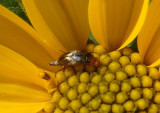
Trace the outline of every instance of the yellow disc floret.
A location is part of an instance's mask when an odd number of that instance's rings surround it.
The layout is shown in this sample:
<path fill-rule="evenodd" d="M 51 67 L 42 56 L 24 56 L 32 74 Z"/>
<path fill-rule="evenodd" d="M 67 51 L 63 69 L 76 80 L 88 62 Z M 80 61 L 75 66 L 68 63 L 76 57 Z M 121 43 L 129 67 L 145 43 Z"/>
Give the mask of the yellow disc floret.
<path fill-rule="evenodd" d="M 131 89 L 130 98 L 133 100 L 137 100 L 141 98 L 141 92 L 137 89 L 133 89 L 132 91 Z"/>
<path fill-rule="evenodd" d="M 65 76 L 63 71 L 60 71 L 56 73 L 56 81 L 60 83 L 65 81 L 66 80 L 66 76 Z"/>
<path fill-rule="evenodd" d="M 93 96 L 96 96 L 98 94 L 99 90 L 97 85 L 91 85 L 88 90 L 88 93 Z"/>
<path fill-rule="evenodd" d="M 113 83 L 110 83 L 109 87 L 109 91 L 114 92 L 118 92 L 120 89 L 119 84 L 115 82 L 111 82 Z"/>
<path fill-rule="evenodd" d="M 158 111 L 158 106 L 157 105 L 152 103 L 149 107 L 148 109 L 148 113 L 157 113 Z"/>
<path fill-rule="evenodd" d="M 99 86 L 99 92 L 102 94 L 108 91 L 108 84 L 104 83 L 100 83 Z"/>
<path fill-rule="evenodd" d="M 120 63 L 123 67 L 129 64 L 130 64 L 130 60 L 128 56 L 123 56 L 119 58 L 119 61 Z"/>
<path fill-rule="evenodd" d="M 55 113 L 64 113 L 64 111 L 57 107 L 54 112 Z"/>
<path fill-rule="evenodd" d="M 121 91 L 127 92 L 131 92 L 130 91 L 132 88 L 130 83 L 125 81 L 123 83 L 122 81 L 121 87 Z"/>
<path fill-rule="evenodd" d="M 148 107 L 148 101 L 146 99 L 142 98 L 138 100 L 137 99 L 136 104 L 139 110 L 143 110 Z"/>
<path fill-rule="evenodd" d="M 115 75 L 112 73 L 106 73 L 104 76 L 104 80 L 109 83 L 113 81 L 115 79 Z"/>
<path fill-rule="evenodd" d="M 87 84 L 85 83 L 80 83 L 78 86 L 78 93 L 81 94 L 86 92 L 87 90 Z"/>
<path fill-rule="evenodd" d="M 80 77 L 80 82 L 84 83 L 88 83 L 90 79 L 90 77 L 89 73 L 85 72 L 81 74 Z"/>
<path fill-rule="evenodd" d="M 112 107 L 112 112 L 115 113 L 123 113 L 124 111 L 124 109 L 122 105 L 117 104 L 113 104 Z"/>
<path fill-rule="evenodd" d="M 131 48 L 127 47 L 122 49 L 122 54 L 125 56 L 130 56 L 130 55 L 133 51 Z"/>
<path fill-rule="evenodd" d="M 115 101 L 115 97 L 114 93 L 110 92 L 106 92 L 103 96 L 102 94 L 102 101 L 107 104 L 111 104 Z"/>
<path fill-rule="evenodd" d="M 137 77 L 133 77 L 131 78 L 130 79 L 130 80 L 132 87 L 137 88 L 141 87 L 141 83 L 139 78 Z"/>
<path fill-rule="evenodd" d="M 149 67 L 149 76 L 153 78 L 154 79 L 159 79 L 160 77 L 159 71 L 155 68 L 151 67 L 150 69 Z"/>
<path fill-rule="evenodd" d="M 53 102 L 59 102 L 59 100 L 60 100 L 62 96 L 59 91 L 55 91 L 53 94 L 52 99 Z"/>
<path fill-rule="evenodd" d="M 111 111 L 111 105 L 105 104 L 101 104 L 99 111 L 101 113 L 101 112 L 103 113 L 107 112 L 106 113 Z"/>
<path fill-rule="evenodd" d="M 93 110 L 97 110 L 98 109 L 100 105 L 100 101 L 97 99 L 92 99 L 89 104 L 90 109 Z"/>
<path fill-rule="evenodd" d="M 142 92 L 143 92 L 143 97 L 149 100 L 151 100 L 153 96 L 153 90 L 148 88 L 144 88 Z"/>
<path fill-rule="evenodd" d="M 107 71 L 107 67 L 105 66 L 100 66 L 97 70 L 99 74 L 103 76 L 106 72 Z"/>
<path fill-rule="evenodd" d="M 85 104 L 89 102 L 92 98 L 90 94 L 89 93 L 85 93 L 81 96 L 81 100 L 82 104 Z"/>
<path fill-rule="evenodd" d="M 54 103 L 50 102 L 48 103 L 46 103 L 48 104 L 44 106 L 44 111 L 48 113 L 50 113 L 54 111 L 56 107 Z"/>
<path fill-rule="evenodd" d="M 142 76 L 142 75 L 146 75 L 147 73 L 147 67 L 144 65 L 140 64 L 138 65 L 137 66 L 137 73 Z"/>
<path fill-rule="evenodd" d="M 118 50 L 116 51 L 110 52 L 109 54 L 111 58 L 111 59 L 116 60 L 118 60 L 121 56 L 120 50 L 119 52 Z"/>
<path fill-rule="evenodd" d="M 130 77 L 135 75 L 136 74 L 136 70 L 135 65 L 129 64 L 130 65 L 126 65 L 124 69 L 125 71 L 128 75 L 129 77 L 130 75 Z"/>
<path fill-rule="evenodd" d="M 129 100 L 130 101 L 126 101 L 124 104 L 124 109 L 128 112 L 133 112 L 134 110 L 134 108 L 135 106 L 133 101 Z"/>
<path fill-rule="evenodd" d="M 155 81 L 153 86 L 156 91 L 160 91 L 160 81 L 157 80 Z"/>
<path fill-rule="evenodd" d="M 79 110 L 82 105 L 80 101 L 81 100 L 75 100 L 71 101 L 70 105 L 73 111 L 76 112 L 78 110 Z"/>
<path fill-rule="evenodd" d="M 142 79 L 142 86 L 145 87 L 152 87 L 152 81 L 151 77 L 147 76 L 143 76 Z"/>
<path fill-rule="evenodd" d="M 71 110 L 67 110 L 63 113 L 75 113 Z"/>
<path fill-rule="evenodd" d="M 70 88 L 67 82 L 64 82 L 59 85 L 59 89 L 62 94 L 66 94 L 69 90 Z"/>
<path fill-rule="evenodd" d="M 83 106 L 83 107 L 80 108 L 79 113 L 89 113 L 89 109 L 88 108 Z"/>
<path fill-rule="evenodd" d="M 128 98 L 127 94 L 125 93 L 127 92 L 119 92 L 116 96 L 116 102 L 119 104 L 123 104 Z"/>
<path fill-rule="evenodd" d="M 89 52 L 94 52 L 94 47 L 95 49 L 96 45 L 92 43 L 91 43 L 87 45 L 86 50 Z"/>
<path fill-rule="evenodd" d="M 128 77 L 126 73 L 122 71 L 118 71 L 117 73 L 116 71 L 116 78 L 118 81 L 122 81 L 126 79 L 128 78 L 126 77 Z"/>
<path fill-rule="evenodd" d="M 70 87 L 73 87 L 77 85 L 79 81 L 77 76 L 75 75 L 73 76 L 72 76 L 68 79 L 68 83 Z"/>
<path fill-rule="evenodd" d="M 66 97 L 62 97 L 59 102 L 58 104 L 59 106 L 62 110 L 66 110 L 68 107 L 69 101 Z"/>
<path fill-rule="evenodd" d="M 97 85 L 101 82 L 102 76 L 97 74 L 93 76 L 91 80 L 91 82 Z"/>
<path fill-rule="evenodd" d="M 160 104 L 160 93 L 158 93 L 160 92 L 156 93 L 154 97 L 154 101 L 156 104 Z"/>
<path fill-rule="evenodd" d="M 104 65 L 108 65 L 111 61 L 111 58 L 106 54 L 102 54 L 100 57 L 100 63 Z"/>
<path fill-rule="evenodd" d="M 67 96 L 69 100 L 73 100 L 77 99 L 77 97 L 78 95 L 76 90 L 74 89 L 70 89 L 68 92 Z"/>
<path fill-rule="evenodd" d="M 66 77 L 70 77 L 71 76 L 75 73 L 73 68 L 71 67 L 67 67 L 66 69 L 65 67 L 64 73 Z"/>
<path fill-rule="evenodd" d="M 133 52 L 135 53 L 132 53 L 130 57 L 131 57 L 131 61 L 133 64 L 137 64 L 141 63 L 141 55 L 139 53 Z"/>
<path fill-rule="evenodd" d="M 94 52 L 98 54 L 102 54 L 106 52 L 105 48 L 101 45 L 97 45 L 94 49 Z"/>
<path fill-rule="evenodd" d="M 121 67 L 121 66 L 118 62 L 114 61 L 115 62 L 111 62 L 108 66 L 108 67 L 111 72 L 115 72 L 119 70 Z"/>

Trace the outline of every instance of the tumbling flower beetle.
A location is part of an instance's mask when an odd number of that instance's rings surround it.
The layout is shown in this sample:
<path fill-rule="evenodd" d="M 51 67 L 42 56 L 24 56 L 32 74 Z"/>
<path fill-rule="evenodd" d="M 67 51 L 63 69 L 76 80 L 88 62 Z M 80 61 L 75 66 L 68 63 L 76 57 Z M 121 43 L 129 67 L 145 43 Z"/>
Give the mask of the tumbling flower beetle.
<path fill-rule="evenodd" d="M 95 66 L 97 67 L 99 64 L 99 60 L 92 55 L 93 54 L 84 50 L 73 50 L 73 51 L 62 54 L 57 61 L 54 61 L 48 64 L 55 66 L 65 66 L 65 67 L 69 66 L 73 66 L 81 63 L 94 65 Z"/>

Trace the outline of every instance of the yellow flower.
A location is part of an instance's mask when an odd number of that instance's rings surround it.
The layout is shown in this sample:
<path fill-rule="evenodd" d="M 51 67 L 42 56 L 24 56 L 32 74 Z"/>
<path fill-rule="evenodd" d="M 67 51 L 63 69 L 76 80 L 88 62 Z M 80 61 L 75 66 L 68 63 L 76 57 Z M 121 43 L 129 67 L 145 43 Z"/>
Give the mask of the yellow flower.
<path fill-rule="evenodd" d="M 160 50 L 159 44 L 160 40 L 159 36 L 160 34 L 159 28 L 160 22 L 159 18 L 160 12 L 160 7 L 159 9 L 160 1 L 158 0 L 153 0 L 148 11 L 149 0 L 125 0 L 121 1 L 109 0 L 59 0 L 49 0 L 44 2 L 44 0 L 22 0 L 28 16 L 33 26 L 33 28 L 18 17 L 0 5 L 0 52 L 1 50 L 0 59 L 1 59 L 0 66 L 0 111 L 3 113 L 35 113 L 39 111 L 44 107 L 46 103 L 50 101 L 51 97 L 47 90 L 46 85 L 49 82 L 39 77 L 41 71 L 46 71 L 53 74 L 59 67 L 52 67 L 48 65 L 48 63 L 58 58 L 61 53 L 60 50 L 65 51 L 69 51 L 75 49 L 84 49 L 86 43 L 90 32 L 89 25 L 94 36 L 99 43 L 105 47 L 108 52 L 125 47 L 138 35 L 138 47 L 143 59 L 144 64 L 154 66 L 160 64 L 160 54 L 158 54 Z M 146 14 L 147 15 L 146 22 L 145 20 Z M 55 89 L 54 85 L 51 86 Z"/>
<path fill-rule="evenodd" d="M 51 100 L 51 97 L 47 90 L 46 85 L 48 81 L 42 79 L 38 76 L 41 71 L 47 71 L 54 72 L 60 68 L 49 66 L 48 63 L 57 59 L 62 53 L 60 50 L 65 51 L 69 51 L 75 49 L 83 49 L 88 39 L 90 31 L 88 21 L 88 0 L 70 0 L 64 1 L 60 0 L 48 0 L 44 2 L 43 0 L 35 1 L 37 0 L 22 0 L 27 13 L 32 23 L 33 27 L 29 25 L 20 18 L 2 6 L 0 6 L 0 45 L 0 57 L 1 61 L 0 66 L 0 113 L 35 113 L 41 110 L 47 102 Z"/>
<path fill-rule="evenodd" d="M 159 57 L 160 59 L 160 53 L 159 55 L 160 48 L 159 44 L 160 40 L 159 35 L 159 29 L 160 23 L 159 19 L 160 11 L 159 7 L 160 1 L 158 0 L 153 0 L 150 5 L 148 9 L 148 4 L 149 2 L 148 0 L 134 1 L 130 0 L 132 1 L 123 0 L 125 1 L 97 0 L 91 0 L 89 4 L 89 21 L 91 30 L 95 38 L 99 43 L 105 47 L 107 51 L 112 51 L 118 49 L 120 49 L 126 46 L 138 35 L 138 49 L 142 57 L 143 61 L 143 63 L 147 65 L 152 67 L 157 66 L 160 62 Z M 147 14 L 147 8 L 148 12 Z M 144 22 L 145 19 L 145 24 Z"/>

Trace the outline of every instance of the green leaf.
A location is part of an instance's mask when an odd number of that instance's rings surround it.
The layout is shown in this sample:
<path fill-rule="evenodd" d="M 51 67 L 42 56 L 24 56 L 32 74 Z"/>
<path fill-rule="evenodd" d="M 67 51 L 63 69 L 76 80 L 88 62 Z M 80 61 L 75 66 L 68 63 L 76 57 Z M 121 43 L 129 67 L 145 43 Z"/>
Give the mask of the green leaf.
<path fill-rule="evenodd" d="M 99 44 L 95 39 L 93 35 L 91 34 L 93 33 L 90 33 L 88 41 L 88 43 L 93 43 L 97 45 Z"/>
<path fill-rule="evenodd" d="M 11 11 L 13 12 L 24 20 L 28 23 L 30 24 L 30 22 L 23 9 L 21 5 L 22 5 L 21 2 L 21 0 L 0 0 L 0 4 L 7 8 Z"/>
<path fill-rule="evenodd" d="M 137 43 L 137 38 L 136 38 L 126 47 L 128 47 L 132 48 L 135 52 L 138 52 Z"/>

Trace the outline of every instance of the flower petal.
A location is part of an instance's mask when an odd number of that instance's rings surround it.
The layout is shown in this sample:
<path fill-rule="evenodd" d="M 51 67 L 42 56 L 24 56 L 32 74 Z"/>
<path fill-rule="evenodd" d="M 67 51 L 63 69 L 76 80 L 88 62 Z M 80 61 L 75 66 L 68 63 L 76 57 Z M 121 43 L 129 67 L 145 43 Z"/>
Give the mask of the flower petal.
<path fill-rule="evenodd" d="M 136 37 L 142 26 L 147 12 L 149 0 L 90 0 L 89 7 L 89 21 L 92 32 L 97 41 L 104 46 L 107 50 L 108 51 L 116 50 L 116 49 L 125 47 L 127 45 Z"/>
<path fill-rule="evenodd" d="M 29 102 L 45 102 L 50 101 L 50 95 L 43 89 L 42 88 L 30 83 L 21 83 L 24 81 L 10 80 L 5 80 L 7 81 L 1 80 L 0 83 L 0 101 L 15 102 L 20 102 L 22 103 L 27 102 L 31 103 Z"/>
<path fill-rule="evenodd" d="M 46 103 L 47 102 L 35 103 L 21 103 L 7 102 L 0 102 L 0 107 L 1 105 L 0 109 L 1 113 L 36 113 L 42 109 Z"/>
<path fill-rule="evenodd" d="M 44 0 L 22 0 L 23 3 L 27 13 L 33 25 L 37 32 L 43 36 L 42 41 L 45 40 L 47 44 L 48 48 L 51 52 L 57 50 L 62 50 L 66 47 L 67 51 L 77 49 L 83 49 L 88 39 L 89 34 L 90 32 L 88 22 L 88 0 L 48 0 L 44 2 Z M 63 46 L 64 48 L 61 47 Z"/>
<path fill-rule="evenodd" d="M 145 64 L 149 66 L 149 65 L 154 66 L 158 66 L 156 65 L 160 64 L 160 59 L 159 61 L 160 55 L 160 24 L 160 6 L 159 8 L 160 4 L 160 1 L 158 0 L 153 0 L 150 5 L 146 20 L 142 29 L 139 35 L 138 36 L 138 48 L 141 55 Z"/>
<path fill-rule="evenodd" d="M 47 82 L 47 81 L 42 79 L 38 76 L 39 72 L 39 69 L 34 65 L 26 59 L 13 51 L 1 45 L 0 46 L 0 52 L 1 50 L 0 59 L 1 59 L 0 66 L 0 100 L 3 101 L 30 102 L 41 102 L 48 101 L 50 98 L 50 93 L 49 95 L 46 89 L 45 91 L 45 85 Z"/>
<path fill-rule="evenodd" d="M 47 52 L 39 42 L 38 42 L 40 37 L 37 34 L 34 29 L 25 22 L 20 18 L 2 6 L 0 4 L 0 44 L 4 45 L 9 48 L 19 53 L 25 57 L 30 60 L 38 66 L 45 69 L 50 70 L 54 70 L 54 68 L 48 65 L 48 63 L 56 59 L 58 56 L 60 52 L 58 53 L 57 53 L 53 51 L 52 55 Z"/>

